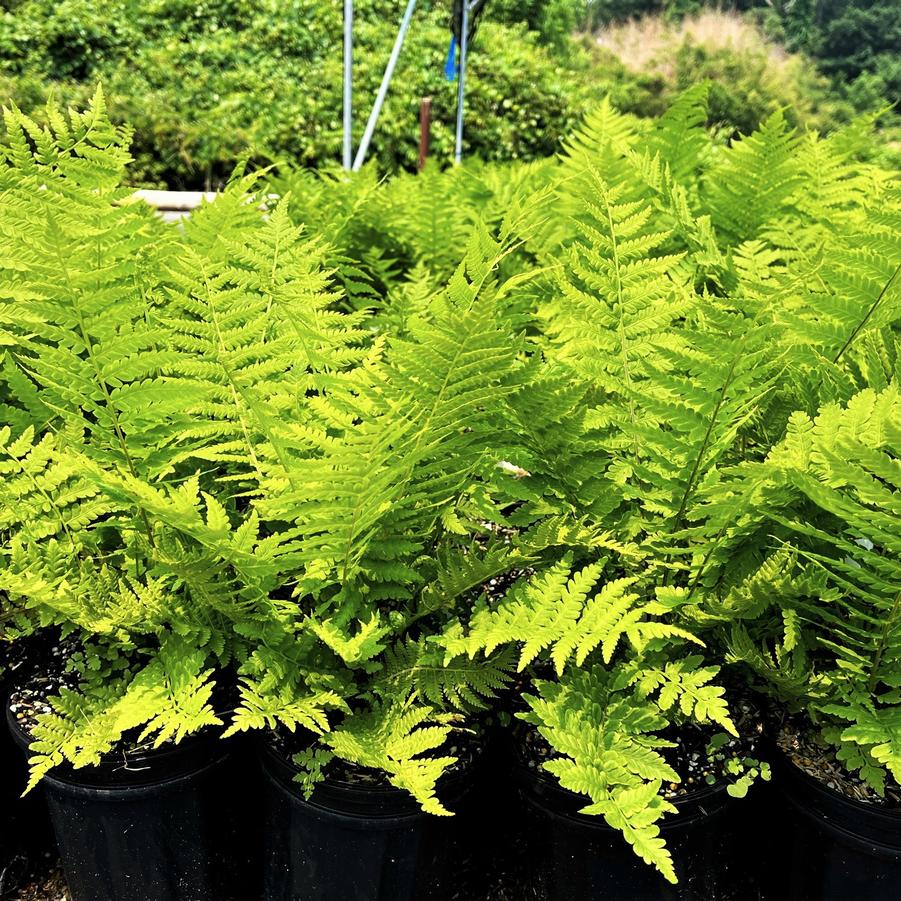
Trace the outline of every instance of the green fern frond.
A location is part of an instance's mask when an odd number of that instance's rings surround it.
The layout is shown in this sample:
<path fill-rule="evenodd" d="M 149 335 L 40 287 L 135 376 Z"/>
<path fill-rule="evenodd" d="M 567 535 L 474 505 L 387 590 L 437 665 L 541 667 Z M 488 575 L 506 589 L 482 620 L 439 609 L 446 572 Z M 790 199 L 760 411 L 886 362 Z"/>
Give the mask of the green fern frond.
<path fill-rule="evenodd" d="M 392 785 L 410 793 L 428 813 L 440 816 L 450 815 L 436 794 L 438 779 L 458 759 L 452 756 L 431 756 L 431 752 L 443 748 L 453 728 L 444 724 L 441 717 L 436 717 L 429 706 L 390 705 L 376 707 L 347 717 L 341 725 L 323 736 L 322 740 L 338 757 L 355 764 L 384 772 Z"/>
<path fill-rule="evenodd" d="M 558 682 L 536 682 L 537 696 L 526 696 L 531 709 L 521 717 L 533 724 L 558 755 L 543 764 L 544 768 L 555 776 L 564 788 L 589 797 L 591 801 L 581 812 L 602 816 L 611 827 L 620 831 L 641 858 L 656 867 L 669 882 L 676 882 L 672 859 L 660 835 L 658 820 L 676 808 L 660 795 L 662 782 L 678 782 L 679 778 L 660 753 L 671 744 L 657 735 L 667 723 L 651 702 L 641 704 L 614 689 L 609 674 L 597 667 L 584 670 L 571 670 Z"/>
<path fill-rule="evenodd" d="M 655 351 L 648 339 L 666 330 L 689 309 L 688 286 L 677 277 L 680 256 L 657 252 L 671 236 L 652 225 L 654 209 L 647 201 L 627 199 L 628 187 L 610 182 L 594 168 L 586 174 L 587 188 L 579 198 L 578 227 L 575 244 L 569 251 L 559 274 L 560 299 L 547 310 L 548 326 L 561 358 L 592 383 L 609 393 L 626 394 L 636 381 L 639 361 Z"/>
<path fill-rule="evenodd" d="M 347 586 L 366 570 L 381 566 L 380 582 L 396 585 L 402 598 L 410 581 L 409 569 L 403 569 L 401 581 L 391 574 L 392 550 L 379 536 L 396 535 L 417 546 L 417 536 L 429 534 L 433 526 L 490 464 L 485 451 L 504 418 L 506 397 L 514 388 L 507 384 L 515 370 L 517 346 L 493 300 L 493 269 L 504 252 L 487 234 L 475 233 L 466 259 L 444 293 L 433 303 L 429 318 L 411 328 L 409 339 L 393 338 L 374 385 L 360 385 L 359 421 L 337 441 L 324 448 L 321 457 L 299 460 L 293 467 L 295 484 L 304 490 L 287 492 L 276 504 L 293 512 L 307 563 Z"/>
<path fill-rule="evenodd" d="M 223 737 L 250 730 L 274 730 L 280 726 L 294 732 L 298 727 L 317 734 L 326 733 L 330 727 L 328 716 L 329 711 L 349 712 L 349 708 L 343 698 L 333 691 L 320 691 L 300 696 L 289 686 L 284 684 L 278 689 L 263 690 L 247 678 L 240 687 L 240 702 Z"/>
<path fill-rule="evenodd" d="M 399 697 L 410 697 L 439 709 L 446 707 L 466 712 L 485 709 L 512 680 L 512 672 L 515 667 L 515 649 L 506 648 L 477 661 L 462 657 L 447 661 L 441 647 L 421 641 L 409 640 L 395 645 L 386 652 L 384 673 L 378 680 Z"/>
<path fill-rule="evenodd" d="M 711 146 L 710 135 L 706 128 L 708 99 L 711 87 L 710 82 L 700 82 L 682 92 L 659 118 L 655 120 L 647 145 L 642 145 L 642 150 L 651 157 L 659 155 L 668 168 L 672 178 L 680 184 L 691 186 L 691 180 L 706 168 Z"/>
<path fill-rule="evenodd" d="M 642 697 L 650 697 L 657 693 L 657 703 L 663 712 L 678 708 L 683 715 L 701 723 L 715 723 L 734 736 L 739 735 L 729 715 L 728 707 L 722 686 L 710 684 L 719 673 L 720 668 L 716 666 L 701 667 L 702 657 L 698 655 L 690 655 L 681 659 L 669 661 L 661 668 L 643 665 L 636 674 L 634 680 Z"/>
<path fill-rule="evenodd" d="M 616 112 L 608 96 L 585 119 L 581 126 L 565 143 L 566 156 L 569 170 L 575 170 L 589 166 L 600 166 L 607 161 L 606 154 L 614 154 L 619 157 L 625 156 L 639 140 L 639 129 L 635 118 Z"/>
<path fill-rule="evenodd" d="M 852 720 L 852 724 L 841 731 L 839 737 L 842 746 L 855 746 L 861 765 L 857 767 L 861 774 L 880 795 L 884 794 L 884 770 L 888 770 L 896 782 L 901 782 L 901 707 L 896 706 L 871 710 L 864 708 L 838 709 L 833 705 L 826 710 L 844 720 Z M 871 759 L 876 765 L 868 764 Z"/>
<path fill-rule="evenodd" d="M 53 712 L 40 715 L 34 728 L 28 790 L 32 789 L 51 768 L 67 760 L 76 768 L 95 765 L 129 732 L 142 727 L 140 741 L 153 737 L 155 747 L 167 742 L 179 742 L 187 735 L 221 723 L 210 705 L 213 684 L 210 678 L 212 671 L 204 669 L 206 654 L 192 648 L 176 636 L 169 636 L 161 643 L 159 655 L 131 677 L 108 681 L 101 687 L 93 686 L 89 695 L 63 688 L 58 697 L 50 700 Z"/>
<path fill-rule="evenodd" d="M 714 225 L 731 243 L 736 244 L 759 236 L 765 227 L 785 215 L 804 181 L 803 173 L 798 154 L 801 140 L 788 126 L 782 111 L 775 111 L 753 134 L 736 140 L 706 174 L 704 198 L 711 211 Z"/>
<path fill-rule="evenodd" d="M 512 643 L 521 646 L 517 668 L 520 672 L 546 650 L 558 673 L 562 673 L 570 659 L 579 667 L 597 647 L 608 664 L 620 643 L 628 641 L 633 648 L 641 651 L 651 639 L 666 638 L 698 642 L 691 634 L 678 626 L 656 619 L 667 610 L 656 602 L 643 600 L 638 592 L 631 591 L 638 579 L 630 577 L 609 581 L 593 592 L 604 570 L 605 562 L 593 563 L 573 573 L 571 560 L 565 559 L 530 579 L 518 582 L 495 608 L 480 602 L 465 627 L 458 622 L 449 627 L 441 638 L 448 662 L 461 654 L 473 658 L 480 652 L 490 655 L 498 648 Z"/>

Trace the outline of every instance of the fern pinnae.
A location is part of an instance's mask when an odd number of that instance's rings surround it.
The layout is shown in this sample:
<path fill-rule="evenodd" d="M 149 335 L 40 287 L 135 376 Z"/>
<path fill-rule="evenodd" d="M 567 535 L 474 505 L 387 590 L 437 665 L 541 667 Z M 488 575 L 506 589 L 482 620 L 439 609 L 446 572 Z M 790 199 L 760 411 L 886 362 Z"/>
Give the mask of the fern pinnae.
<path fill-rule="evenodd" d="M 901 262 L 899 262 L 889 278 L 869 308 L 843 344 L 832 359 L 833 364 L 837 364 L 859 334 L 863 331 L 883 300 L 901 270 Z"/>

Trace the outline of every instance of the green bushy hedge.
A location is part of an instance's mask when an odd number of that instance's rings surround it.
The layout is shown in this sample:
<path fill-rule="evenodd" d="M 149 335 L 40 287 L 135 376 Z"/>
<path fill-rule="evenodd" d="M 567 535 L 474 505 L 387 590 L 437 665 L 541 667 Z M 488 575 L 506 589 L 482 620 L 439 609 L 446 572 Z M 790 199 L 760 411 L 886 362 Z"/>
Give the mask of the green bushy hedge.
<path fill-rule="evenodd" d="M 339 158 L 341 141 L 341 4 L 335 0 L 236 0 L 218 4 L 201 0 L 114 0 L 98 5 L 87 0 L 9 2 L 0 23 L 0 87 L 22 107 L 33 109 L 51 85 L 62 102 L 82 104 L 100 80 L 117 101 L 112 114 L 135 124 L 137 168 L 132 175 L 142 182 L 194 187 L 223 180 L 246 148 L 258 164 L 287 158 L 308 166 Z M 489 160 L 549 155 L 599 92 L 591 84 L 584 61 L 554 56 L 526 26 L 488 20 L 480 25 L 471 63 L 466 150 Z M 449 38 L 449 4 L 426 4 L 417 11 L 373 145 L 373 153 L 387 169 L 413 166 L 417 156 L 419 100 L 426 94 L 434 99 L 433 153 L 447 159 L 452 149 L 456 86 L 443 73 Z M 396 32 L 402 4 L 368 0 L 357 3 L 355 77 L 358 140 Z M 554 16 L 543 21 L 549 38 L 569 20 Z"/>
<path fill-rule="evenodd" d="M 762 18 L 768 29 L 794 49 L 800 49 L 816 59 L 821 69 L 840 82 L 848 84 L 850 96 L 866 101 L 874 94 L 896 104 L 901 98 L 901 6 L 894 0 L 805 0 L 797 3 L 777 2 L 771 9 L 768 5 Z"/>
<path fill-rule="evenodd" d="M 341 143 L 342 5 L 338 0 L 103 0 L 5 0 L 0 18 L 0 90 L 27 111 L 39 110 L 51 89 L 63 104 L 83 106 L 99 81 L 115 99 L 112 116 L 135 126 L 133 179 L 136 183 L 177 188 L 215 187 L 225 181 L 238 159 L 248 155 L 253 165 L 288 162 L 303 166 L 322 166 L 339 160 Z M 709 123 L 727 135 L 750 132 L 775 108 L 792 106 L 796 123 L 824 129 L 848 116 L 812 77 L 785 84 L 769 72 L 763 59 L 687 46 L 677 50 L 669 73 L 633 71 L 589 42 L 571 41 L 570 33 L 587 22 L 584 0 L 499 0 L 488 4 L 475 41 L 467 101 L 466 153 L 491 161 L 526 160 L 554 155 L 564 134 L 599 100 L 608 94 L 617 108 L 644 117 L 659 115 L 681 89 L 699 80 L 713 80 Z M 456 88 L 443 74 L 448 45 L 450 4 L 425 1 L 418 8 L 371 150 L 382 171 L 414 168 L 418 153 L 418 109 L 421 96 L 433 98 L 432 154 L 438 163 L 447 163 L 452 154 Z M 355 69 L 357 141 L 378 85 L 403 4 L 386 0 L 358 0 Z"/>

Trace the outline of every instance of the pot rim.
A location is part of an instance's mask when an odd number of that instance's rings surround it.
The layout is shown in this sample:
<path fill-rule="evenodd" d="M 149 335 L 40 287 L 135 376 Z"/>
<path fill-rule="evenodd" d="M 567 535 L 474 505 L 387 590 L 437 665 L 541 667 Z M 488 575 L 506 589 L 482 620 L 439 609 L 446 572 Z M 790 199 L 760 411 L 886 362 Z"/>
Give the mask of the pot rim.
<path fill-rule="evenodd" d="M 271 739 L 272 733 L 268 731 L 262 734 L 258 743 L 260 762 L 265 773 L 299 802 L 329 814 L 384 820 L 392 819 L 405 820 L 428 816 L 409 792 L 390 784 L 376 784 L 356 783 L 330 776 L 315 786 L 311 798 L 305 799 L 294 776 L 301 771 L 293 762 L 290 755 L 275 747 Z M 460 799 L 470 788 L 468 776 L 472 767 L 464 767 L 460 771 L 442 776 L 438 785 L 439 792 L 451 803 Z"/>
<path fill-rule="evenodd" d="M 66 791 L 84 791 L 92 795 L 98 791 L 119 792 L 132 792 L 159 787 L 183 781 L 221 762 L 230 753 L 226 746 L 216 747 L 216 740 L 210 735 L 197 734 L 188 736 L 182 742 L 167 745 L 131 755 L 112 753 L 103 756 L 99 764 L 76 768 L 67 762 L 57 765 L 42 777 L 41 783 L 65 787 Z M 5 704 L 6 725 L 15 744 L 27 759 L 32 756 L 31 748 L 34 738 L 20 724 L 11 709 L 11 698 L 7 697 Z"/>
<path fill-rule="evenodd" d="M 897 827 L 901 829 L 901 805 L 892 807 L 881 807 L 872 803 L 849 797 L 843 793 L 830 787 L 820 779 L 804 770 L 791 759 L 790 755 L 774 742 L 773 758 L 777 765 L 782 765 L 790 776 L 826 798 L 830 802 L 857 813 L 897 822 Z"/>

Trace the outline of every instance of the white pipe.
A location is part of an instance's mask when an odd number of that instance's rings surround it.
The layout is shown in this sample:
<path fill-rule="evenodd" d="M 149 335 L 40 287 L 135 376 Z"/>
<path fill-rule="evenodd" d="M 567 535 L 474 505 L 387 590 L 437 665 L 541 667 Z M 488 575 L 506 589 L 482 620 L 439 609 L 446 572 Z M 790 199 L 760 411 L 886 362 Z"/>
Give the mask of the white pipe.
<path fill-rule="evenodd" d="M 353 46 L 353 0 L 344 0 L 344 64 L 343 105 L 343 168 L 350 170 L 352 163 L 352 68 Z"/>
<path fill-rule="evenodd" d="M 465 83 L 469 32 L 469 15 L 470 5 L 468 0 L 463 0 L 462 7 L 462 18 L 460 38 L 460 58 L 458 72 L 457 114 L 456 125 L 455 164 L 461 164 L 462 157 Z"/>
<path fill-rule="evenodd" d="M 133 196 L 158 209 L 169 211 L 176 211 L 183 212 L 190 211 L 200 206 L 204 202 L 212 202 L 219 195 L 215 192 L 183 191 L 153 190 L 149 189 L 141 189 L 136 191 Z"/>
<path fill-rule="evenodd" d="M 407 6 L 374 104 L 363 136 L 353 164 L 353 170 L 358 171 L 364 162 L 377 122 L 382 107 L 384 103 L 394 70 L 400 54 L 417 0 L 408 0 Z"/>

